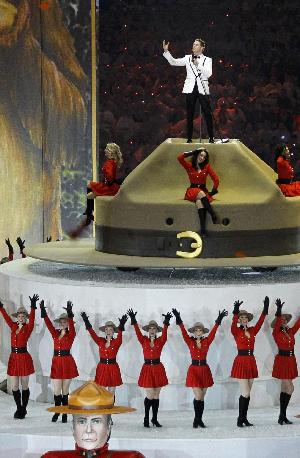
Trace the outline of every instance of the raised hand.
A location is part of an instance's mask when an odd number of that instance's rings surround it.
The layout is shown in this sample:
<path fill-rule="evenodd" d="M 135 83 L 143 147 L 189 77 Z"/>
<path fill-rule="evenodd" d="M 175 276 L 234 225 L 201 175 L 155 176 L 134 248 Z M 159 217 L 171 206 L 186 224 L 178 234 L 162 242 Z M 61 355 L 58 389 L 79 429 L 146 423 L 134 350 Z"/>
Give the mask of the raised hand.
<path fill-rule="evenodd" d="M 173 315 L 169 312 L 165 313 L 167 314 L 163 314 L 161 315 L 165 317 L 163 323 L 164 325 L 169 326 L 170 324 L 170 320 L 172 316 Z"/>
<path fill-rule="evenodd" d="M 20 249 L 20 253 L 22 253 L 22 252 L 25 248 L 25 241 L 27 240 L 23 240 L 23 242 L 20 237 L 17 237 L 16 241 Z"/>
<path fill-rule="evenodd" d="M 269 302 L 269 298 L 267 295 L 264 300 L 263 314 L 266 315 L 268 314 L 269 304 L 270 300 Z"/>
<path fill-rule="evenodd" d="M 67 301 L 67 307 L 62 307 L 66 310 L 68 317 L 68 318 L 72 318 L 74 317 L 73 310 L 72 312 L 73 305 L 71 301 Z"/>
<path fill-rule="evenodd" d="M 175 316 L 176 320 L 176 324 L 179 325 L 182 323 L 182 319 L 181 318 L 180 313 L 177 309 L 173 308 L 172 309 L 173 315 Z"/>
<path fill-rule="evenodd" d="M 4 305 L 0 300 L 0 308 L 3 308 L 4 306 Z"/>
<path fill-rule="evenodd" d="M 234 307 L 233 314 L 236 315 L 239 313 L 240 306 L 243 304 L 243 301 L 240 301 L 238 300 L 234 302 Z"/>
<path fill-rule="evenodd" d="M 128 308 L 127 314 L 130 318 L 131 320 L 131 324 L 133 325 L 137 323 L 136 317 L 137 313 L 136 311 L 135 313 L 131 307 L 129 310 Z"/>
<path fill-rule="evenodd" d="M 12 246 L 9 238 L 4 240 L 6 241 L 5 242 L 9 250 L 9 252 L 13 254 L 14 250 L 13 252 L 13 246 Z"/>
<path fill-rule="evenodd" d="M 125 324 L 128 319 L 128 318 L 127 314 L 123 314 L 121 318 L 117 318 L 119 319 L 119 327 L 118 325 L 119 330 L 124 331 L 125 327 Z"/>
<path fill-rule="evenodd" d="M 228 315 L 228 310 L 227 312 L 224 308 L 222 311 L 219 311 L 218 316 L 215 322 L 217 324 L 220 326 L 222 321 L 226 315 L 227 317 Z"/>
<path fill-rule="evenodd" d="M 166 51 L 167 53 L 169 46 L 170 43 L 165 41 L 164 39 L 162 45 L 165 53 Z"/>
<path fill-rule="evenodd" d="M 277 298 L 275 302 L 277 309 L 276 314 L 275 312 L 275 316 L 281 316 L 282 310 L 282 308 L 285 302 L 282 302 L 281 299 Z"/>
<path fill-rule="evenodd" d="M 41 314 L 41 318 L 45 318 L 47 317 L 47 313 L 46 308 L 44 304 L 44 300 L 41 300 L 40 305 Z"/>
<path fill-rule="evenodd" d="M 39 298 L 38 294 L 34 294 L 33 297 L 30 297 L 29 295 L 29 297 L 31 304 L 31 308 L 33 309 L 37 309 L 37 308 L 36 304 L 39 299 Z"/>
<path fill-rule="evenodd" d="M 85 324 L 85 326 L 87 330 L 92 328 L 92 326 L 89 320 L 89 318 L 86 314 L 85 312 L 81 312 L 81 314 L 80 314 Z"/>

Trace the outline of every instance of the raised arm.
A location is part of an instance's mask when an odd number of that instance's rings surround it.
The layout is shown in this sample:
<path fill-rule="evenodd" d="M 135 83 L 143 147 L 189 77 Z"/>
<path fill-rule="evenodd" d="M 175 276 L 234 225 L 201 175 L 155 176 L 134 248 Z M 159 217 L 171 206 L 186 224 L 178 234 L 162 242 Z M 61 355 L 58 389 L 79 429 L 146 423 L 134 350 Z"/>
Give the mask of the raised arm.
<path fill-rule="evenodd" d="M 53 338 L 54 338 L 58 335 L 57 334 L 56 330 L 52 322 L 49 318 L 47 314 L 46 308 L 44 304 L 44 300 L 43 299 L 40 303 L 41 317 L 42 318 L 44 319 L 46 326 Z"/>
<path fill-rule="evenodd" d="M 261 328 L 268 313 L 269 305 L 269 298 L 267 295 L 264 300 L 264 305 L 262 313 L 259 319 L 253 329 L 255 334 L 256 335 L 259 331 Z"/>
<path fill-rule="evenodd" d="M 238 329 L 238 319 L 239 309 L 243 302 L 238 300 L 234 302 L 233 318 L 231 328 L 231 332 L 234 337 L 237 335 Z"/>
<path fill-rule="evenodd" d="M 192 166 L 191 162 L 185 159 L 193 154 L 193 152 L 185 152 L 187 153 L 182 153 L 177 156 L 177 159 L 182 166 L 187 170 L 189 170 L 193 167 Z"/>
<path fill-rule="evenodd" d="M 74 323 L 73 319 L 74 317 L 73 310 L 73 305 L 71 301 L 67 301 L 67 307 L 62 307 L 66 310 L 68 317 L 68 321 L 69 335 L 71 339 L 74 339 L 76 335 Z"/>
<path fill-rule="evenodd" d="M 101 338 L 97 335 L 93 329 L 88 317 L 85 312 L 81 312 L 81 314 L 80 314 L 85 324 L 86 329 L 89 333 L 92 338 L 97 345 L 99 345 Z"/>
<path fill-rule="evenodd" d="M 290 328 L 293 334 L 296 334 L 297 330 L 298 331 L 300 327 L 300 316 L 299 316 L 293 327 Z"/>
<path fill-rule="evenodd" d="M 5 242 L 8 248 L 9 255 L 8 257 L 9 261 L 12 261 L 14 258 L 14 253 L 13 246 L 12 246 L 9 238 L 4 240 L 6 241 Z"/>
<path fill-rule="evenodd" d="M 39 298 L 38 294 L 34 294 L 33 297 L 29 297 L 31 303 L 30 308 L 31 308 L 29 316 L 28 330 L 31 335 L 32 330 L 33 331 L 35 319 L 35 310 L 37 309 L 37 305 L 36 305 Z"/>
<path fill-rule="evenodd" d="M 161 338 L 162 345 L 164 345 L 166 343 L 167 339 L 167 334 L 168 328 L 170 324 L 170 320 L 172 316 L 173 315 L 169 312 L 165 313 L 167 314 L 162 314 L 163 317 L 164 315 L 164 319 L 163 323 L 164 325 Z"/>
<path fill-rule="evenodd" d="M 276 314 L 275 312 L 276 319 L 274 328 L 272 333 L 274 337 L 279 333 L 282 323 L 282 307 L 284 303 L 278 298 L 279 299 L 276 299 L 275 303 L 277 307 Z"/>
<path fill-rule="evenodd" d="M 175 66 L 185 66 L 186 64 L 186 57 L 181 58 L 177 58 L 177 59 L 172 56 L 168 49 L 169 45 L 169 42 L 166 43 L 164 39 L 163 42 L 163 49 L 164 51 L 163 56 L 166 58 L 170 65 Z"/>
<path fill-rule="evenodd" d="M 215 324 L 211 331 L 210 332 L 207 337 L 207 341 L 210 346 L 214 339 L 218 328 L 221 324 L 221 323 L 224 318 L 224 317 L 228 315 L 228 313 L 225 309 L 221 312 L 222 311 L 219 311 L 218 316 L 215 322 Z"/>
<path fill-rule="evenodd" d="M 14 323 L 14 322 L 8 314 L 4 308 L 3 304 L 0 300 L 0 312 L 3 316 L 3 317 L 10 329 L 13 329 Z"/>
<path fill-rule="evenodd" d="M 143 345 L 144 339 L 144 337 L 140 330 L 139 326 L 137 323 L 136 316 L 137 312 L 134 312 L 132 308 L 130 308 L 129 310 L 128 308 L 127 315 L 130 317 L 131 321 L 131 325 L 133 325 L 135 330 L 136 335 L 141 345 Z"/>

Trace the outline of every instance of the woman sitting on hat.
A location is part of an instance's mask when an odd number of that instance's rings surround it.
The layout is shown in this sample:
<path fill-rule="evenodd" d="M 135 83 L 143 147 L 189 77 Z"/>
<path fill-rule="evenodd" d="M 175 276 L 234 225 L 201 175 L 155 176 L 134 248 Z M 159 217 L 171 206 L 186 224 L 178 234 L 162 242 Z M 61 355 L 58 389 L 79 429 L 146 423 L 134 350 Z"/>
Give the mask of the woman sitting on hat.
<path fill-rule="evenodd" d="M 185 169 L 188 175 L 190 182 L 190 186 L 187 188 L 184 199 L 195 203 L 197 208 L 200 221 L 200 231 L 201 235 L 206 235 L 206 212 L 210 214 L 213 224 L 217 224 L 217 217 L 210 204 L 213 200 L 213 196 L 218 192 L 219 178 L 209 163 L 209 152 L 203 147 L 196 150 L 180 154 L 177 158 L 180 163 Z M 210 193 L 206 186 L 206 181 L 209 174 L 213 182 L 213 187 Z M 189 157 L 193 159 L 190 161 L 185 159 Z"/>
<path fill-rule="evenodd" d="M 24 419 L 27 413 L 27 407 L 30 394 L 29 387 L 29 375 L 34 373 L 33 359 L 27 349 L 27 343 L 34 328 L 36 304 L 39 298 L 38 294 L 34 294 L 33 297 L 29 297 L 31 304 L 31 308 L 30 315 L 24 307 L 19 307 L 16 312 L 11 315 L 12 317 L 16 318 L 16 322 L 13 321 L 4 308 L 2 303 L 0 300 L 0 311 L 11 330 L 11 352 L 8 363 L 7 373 L 11 378 L 11 384 L 12 392 L 17 408 L 16 412 L 14 414 L 14 418 L 19 419 Z M 20 391 L 20 384 L 22 388 L 22 395 Z"/>
<path fill-rule="evenodd" d="M 70 353 L 76 335 L 73 318 L 74 316 L 72 310 L 73 305 L 71 301 L 67 301 L 66 313 L 61 314 L 54 322 L 58 324 L 58 328 L 55 328 L 48 316 L 44 304 L 43 299 L 40 303 L 41 315 L 53 339 L 54 347 L 54 353 L 52 361 L 50 377 L 53 381 L 54 393 L 54 402 L 56 406 L 64 405 L 68 405 L 68 397 L 70 384 L 73 378 L 77 377 L 79 375 L 75 361 L 73 357 Z M 59 414 L 54 414 L 52 418 L 52 422 L 56 422 L 58 420 Z M 63 413 L 62 418 L 63 423 L 67 423 L 67 415 Z"/>
<path fill-rule="evenodd" d="M 116 386 L 122 385 L 122 381 L 120 369 L 116 359 L 117 354 L 122 343 L 122 332 L 123 334 L 125 324 L 128 318 L 126 314 L 119 318 L 119 324 L 118 328 L 112 321 L 107 321 L 104 325 L 99 328 L 100 331 L 105 333 L 105 337 L 99 337 L 93 329 L 88 317 L 84 311 L 81 314 L 87 330 L 92 338 L 99 348 L 99 353 L 100 361 L 97 366 L 95 380 L 97 384 L 106 388 L 113 393 L 115 393 Z M 115 333 L 117 333 L 117 338 L 113 337 Z"/>
<path fill-rule="evenodd" d="M 163 315 L 165 317 L 163 323 L 165 328 L 161 328 L 156 321 L 152 320 L 149 321 L 148 325 L 141 327 L 144 331 L 148 332 L 148 337 L 142 334 L 136 319 L 137 312 L 134 312 L 133 309 L 129 309 L 127 313 L 131 319 L 131 324 L 134 325 L 136 335 L 143 349 L 144 359 L 144 363 L 141 370 L 138 382 L 138 385 L 146 389 L 146 396 L 144 400 L 145 415 L 144 420 L 144 427 L 149 427 L 149 415 L 151 405 L 152 407 L 152 417 L 151 422 L 154 426 L 159 427 L 163 426 L 158 422 L 157 417 L 159 406 L 159 396 L 162 387 L 167 385 L 168 381 L 164 367 L 160 360 L 162 350 L 167 340 L 167 331 L 172 314 L 168 312 L 167 314 Z M 161 336 L 157 338 L 157 333 L 162 332 Z"/>
<path fill-rule="evenodd" d="M 193 327 L 189 328 L 188 332 L 192 333 L 193 337 L 189 336 L 183 323 L 180 314 L 174 307 L 172 311 L 176 319 L 176 324 L 180 326 L 183 338 L 189 349 L 192 358 L 192 362 L 188 370 L 186 380 L 186 386 L 192 388 L 195 396 L 193 403 L 194 405 L 195 417 L 193 423 L 193 428 L 205 428 L 205 425 L 202 420 L 202 417 L 204 409 L 204 398 L 208 387 L 210 387 L 214 384 L 211 372 L 206 360 L 206 358 L 209 348 L 215 337 L 216 332 L 224 317 L 228 315 L 228 313 L 225 309 L 219 313 L 214 326 L 207 337 L 203 336 L 209 332 L 201 322 L 196 322 Z"/>
<path fill-rule="evenodd" d="M 231 329 L 231 331 L 237 344 L 238 353 L 234 361 L 231 372 L 231 377 L 238 379 L 240 387 L 241 393 L 239 400 L 239 416 L 237 420 L 237 427 L 250 426 L 254 426 L 247 420 L 247 413 L 250 400 L 250 394 L 253 383 L 253 379 L 258 377 L 258 373 L 255 358 L 253 354 L 254 352 L 255 339 L 257 334 L 261 328 L 268 312 L 269 304 L 269 298 L 266 296 L 264 300 L 264 305 L 262 313 L 255 326 L 248 326 L 248 324 L 253 318 L 253 314 L 248 312 L 245 310 L 240 310 L 240 307 L 243 301 L 234 301 L 233 319 Z"/>
<path fill-rule="evenodd" d="M 294 181 L 294 170 L 292 165 L 290 161 L 290 152 L 288 147 L 284 144 L 281 144 L 276 147 L 275 152 L 275 170 L 278 174 L 278 178 L 276 181 L 281 191 L 285 196 L 289 197 L 300 196 L 300 181 Z"/>
<path fill-rule="evenodd" d="M 293 327 L 289 328 L 288 324 L 292 317 L 292 314 L 282 314 L 282 307 L 284 303 L 279 298 L 276 301 L 277 310 L 275 314 L 276 317 L 271 324 L 274 339 L 278 347 L 278 353 L 275 357 L 272 374 L 273 377 L 281 380 L 280 407 L 280 414 L 277 422 L 281 425 L 293 423 L 286 418 L 286 410 L 292 394 L 294 390 L 293 379 L 298 378 L 297 362 L 294 354 L 295 338 L 294 336 L 300 327 L 300 316 L 297 320 Z"/>

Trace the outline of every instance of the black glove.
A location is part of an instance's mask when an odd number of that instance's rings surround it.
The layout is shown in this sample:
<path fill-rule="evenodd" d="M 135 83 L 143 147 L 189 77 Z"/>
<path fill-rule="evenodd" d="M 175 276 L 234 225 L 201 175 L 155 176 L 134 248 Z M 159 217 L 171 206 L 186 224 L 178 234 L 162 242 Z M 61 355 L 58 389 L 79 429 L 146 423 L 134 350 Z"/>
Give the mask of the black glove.
<path fill-rule="evenodd" d="M 87 313 L 83 312 L 80 314 L 85 324 L 86 329 L 88 330 L 92 328 L 92 326 L 89 320 L 89 317 L 85 314 Z"/>
<path fill-rule="evenodd" d="M 69 318 L 73 318 L 74 316 L 73 311 L 72 313 L 72 309 L 73 305 L 71 301 L 67 301 L 67 307 L 62 307 L 66 310 L 68 317 Z"/>
<path fill-rule="evenodd" d="M 9 253 L 14 254 L 13 246 L 12 246 L 9 238 L 4 240 L 6 241 L 5 242 L 9 250 Z"/>
<path fill-rule="evenodd" d="M 277 310 L 275 314 L 275 316 L 280 317 L 282 313 L 282 308 L 285 302 L 281 302 L 281 301 L 278 297 L 275 302 L 276 306 L 277 306 Z"/>
<path fill-rule="evenodd" d="M 264 305 L 262 314 L 263 313 L 264 315 L 268 315 L 269 303 L 269 298 L 267 295 L 264 300 Z"/>
<path fill-rule="evenodd" d="M 16 241 L 20 249 L 20 253 L 22 253 L 22 252 L 25 248 L 25 240 L 22 241 L 20 237 L 17 237 Z"/>
<path fill-rule="evenodd" d="M 51 242 L 52 239 L 51 234 L 50 236 L 46 238 L 46 242 L 48 243 Z"/>
<path fill-rule="evenodd" d="M 137 312 L 134 312 L 132 308 L 130 309 L 128 309 L 127 314 L 130 317 L 131 321 L 131 325 L 137 324 L 136 316 Z"/>
<path fill-rule="evenodd" d="M 218 189 L 214 187 L 213 187 L 211 191 L 208 193 L 211 197 L 218 193 Z"/>
<path fill-rule="evenodd" d="M 233 314 L 236 315 L 239 313 L 239 309 L 243 302 L 244 301 L 240 301 L 238 300 L 234 302 L 234 307 Z"/>
<path fill-rule="evenodd" d="M 165 317 L 163 323 L 164 325 L 169 326 L 170 324 L 170 320 L 172 316 L 172 315 L 169 311 L 167 314 L 163 314 L 161 315 Z"/>
<path fill-rule="evenodd" d="M 41 318 L 45 318 L 47 317 L 47 313 L 46 308 L 44 304 L 44 300 L 43 299 L 40 303 L 41 317 Z"/>
<path fill-rule="evenodd" d="M 176 324 L 178 325 L 182 324 L 182 320 L 180 314 L 180 313 L 177 309 L 173 308 L 172 309 L 173 315 L 175 316 L 176 320 Z"/>
<path fill-rule="evenodd" d="M 122 331 L 124 331 L 125 327 L 125 323 L 127 322 L 128 317 L 125 313 L 121 318 L 117 318 L 119 319 L 119 324 L 118 329 Z"/>
<path fill-rule="evenodd" d="M 33 309 L 37 309 L 37 304 L 36 306 L 38 299 L 39 301 L 39 297 L 38 294 L 34 294 L 33 297 L 30 297 L 29 295 L 30 303 L 31 301 L 31 306 L 29 306 Z"/>
<path fill-rule="evenodd" d="M 217 324 L 220 326 L 222 321 L 224 318 L 224 317 L 228 315 L 228 310 L 227 312 L 224 308 L 221 313 L 221 311 L 220 310 L 218 316 L 215 322 Z"/>
<path fill-rule="evenodd" d="M 3 308 L 4 306 L 2 302 L 0 300 L 0 308 Z"/>

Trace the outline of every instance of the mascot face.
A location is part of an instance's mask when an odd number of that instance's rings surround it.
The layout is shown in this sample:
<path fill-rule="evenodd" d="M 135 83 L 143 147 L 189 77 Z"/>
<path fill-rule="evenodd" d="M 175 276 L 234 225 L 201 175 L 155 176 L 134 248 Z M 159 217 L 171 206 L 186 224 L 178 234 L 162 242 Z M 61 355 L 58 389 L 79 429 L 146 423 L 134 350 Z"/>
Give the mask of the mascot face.
<path fill-rule="evenodd" d="M 107 443 L 110 432 L 110 426 L 109 422 L 108 415 L 73 415 L 73 433 L 76 444 L 81 448 L 87 450 L 92 450 L 103 447 Z"/>

